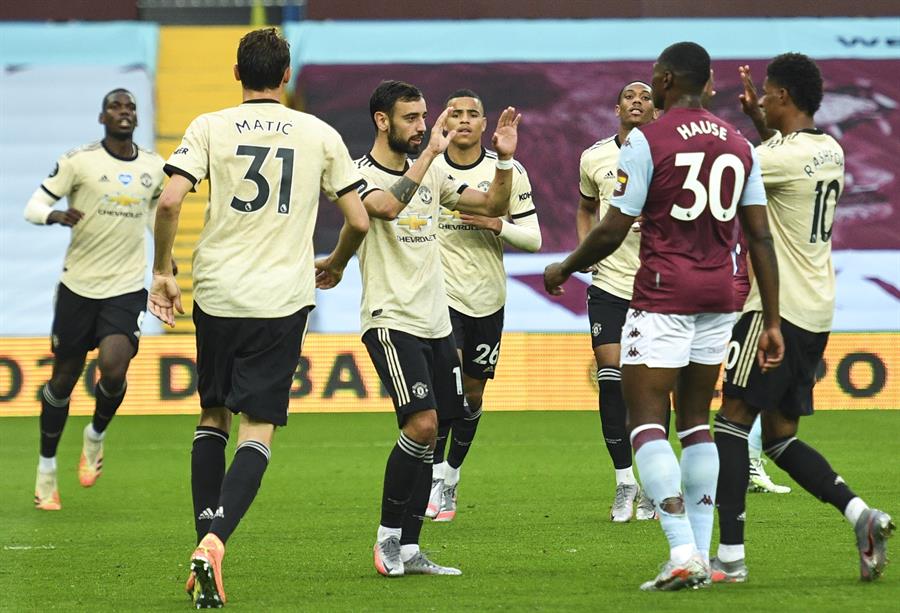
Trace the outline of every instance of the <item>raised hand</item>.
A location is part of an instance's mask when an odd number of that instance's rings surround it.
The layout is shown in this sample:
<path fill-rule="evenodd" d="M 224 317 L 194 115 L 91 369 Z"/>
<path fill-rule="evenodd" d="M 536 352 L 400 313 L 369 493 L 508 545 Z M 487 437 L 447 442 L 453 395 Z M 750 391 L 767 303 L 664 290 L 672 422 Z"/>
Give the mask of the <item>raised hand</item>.
<path fill-rule="evenodd" d="M 446 149 L 456 134 L 456 129 L 445 133 L 446 127 L 446 120 L 450 113 L 454 110 L 454 106 L 448 106 L 437 118 L 431 130 L 430 137 L 428 143 L 428 150 L 435 156 L 442 154 Z"/>
<path fill-rule="evenodd" d="M 174 276 L 167 274 L 154 274 L 149 293 L 149 300 L 148 307 L 150 312 L 164 323 L 171 327 L 175 325 L 174 311 L 185 314 L 181 302 L 181 293 Z"/>
<path fill-rule="evenodd" d="M 336 267 L 332 262 L 331 256 L 315 260 L 316 275 L 315 276 L 316 288 L 321 289 L 329 289 L 334 287 L 341 281 L 343 273 L 343 268 Z"/>
<path fill-rule="evenodd" d="M 743 65 L 738 68 L 741 81 L 743 85 L 744 92 L 738 96 L 742 106 L 743 112 L 749 116 L 752 117 L 761 115 L 757 90 L 752 80 L 750 69 L 749 65 Z"/>
<path fill-rule="evenodd" d="M 521 119 L 521 114 L 517 114 L 515 107 L 507 107 L 501 114 L 497 124 L 497 127 L 492 137 L 492 145 L 497 154 L 500 159 L 508 159 L 513 157 L 517 146 L 518 126 Z"/>
<path fill-rule="evenodd" d="M 58 224 L 69 227 L 73 227 L 84 217 L 84 213 L 78 209 L 70 208 L 64 211 L 56 210 L 50 213 L 50 214 L 47 218 L 47 224 Z"/>

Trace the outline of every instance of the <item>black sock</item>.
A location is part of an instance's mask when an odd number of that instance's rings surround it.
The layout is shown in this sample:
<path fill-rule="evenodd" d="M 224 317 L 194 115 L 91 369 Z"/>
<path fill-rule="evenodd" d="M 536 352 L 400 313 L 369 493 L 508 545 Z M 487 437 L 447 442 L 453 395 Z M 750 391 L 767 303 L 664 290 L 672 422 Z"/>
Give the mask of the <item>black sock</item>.
<path fill-rule="evenodd" d="M 424 459 L 411 496 L 407 505 L 402 522 L 401 545 L 418 543 L 430 492 L 433 461 L 433 455 L 429 452 Z"/>
<path fill-rule="evenodd" d="M 225 473 L 225 451 L 228 439 L 228 434 L 216 428 L 204 426 L 197 426 L 194 436 L 191 455 L 191 485 L 197 543 L 208 533 L 214 516 L 217 509 Z"/>
<path fill-rule="evenodd" d="M 95 390 L 95 409 L 92 419 L 92 426 L 97 433 L 103 433 L 124 399 L 127 383 L 123 383 L 120 390 L 113 392 L 105 385 L 102 379 L 98 383 Z"/>
<path fill-rule="evenodd" d="M 389 528 L 402 528 L 405 510 L 411 498 L 420 475 L 424 459 L 430 451 L 427 444 L 421 444 L 414 441 L 401 432 L 399 437 L 388 458 L 386 466 L 383 486 L 382 507 L 380 525 Z M 428 479 L 430 489 L 430 473 Z"/>
<path fill-rule="evenodd" d="M 53 394 L 48 383 L 43 386 L 41 396 L 41 412 L 39 421 L 40 427 L 40 455 L 46 458 L 56 457 L 57 448 L 69 413 L 69 397 L 62 399 Z"/>
<path fill-rule="evenodd" d="M 847 505 L 856 495 L 833 469 L 825 458 L 817 451 L 794 437 L 790 437 L 773 441 L 765 445 L 764 451 L 772 460 L 806 490 L 824 502 L 830 503 L 843 513 Z"/>
<path fill-rule="evenodd" d="M 751 427 L 728 420 L 718 414 L 714 418 L 714 438 L 718 453 L 720 466 L 716 494 L 716 504 L 720 529 L 720 544 L 737 545 L 744 543 L 746 493 L 749 482 L 748 438 Z"/>
<path fill-rule="evenodd" d="M 670 431 L 670 427 L 672 412 L 672 405 L 670 401 L 666 414 L 664 425 L 666 439 L 670 438 L 669 437 Z"/>
<path fill-rule="evenodd" d="M 470 448 L 472 442 L 475 436 L 482 412 L 480 407 L 475 413 L 465 418 L 457 419 L 453 422 L 452 434 L 450 448 L 447 458 L 447 463 L 454 469 L 459 468 L 462 464 Z"/>
<path fill-rule="evenodd" d="M 437 464 L 444 462 L 446 447 L 452 424 L 452 420 L 446 420 L 439 423 L 434 452 L 434 463 Z"/>
<path fill-rule="evenodd" d="M 611 458 L 616 469 L 625 469 L 632 466 L 632 451 L 626 425 L 626 410 L 621 383 L 621 372 L 619 368 L 611 367 L 603 367 L 598 370 L 599 401 L 601 424 L 606 445 Z"/>
<path fill-rule="evenodd" d="M 209 530 L 225 543 L 249 508 L 257 493 L 269 461 L 270 451 L 265 444 L 249 439 L 238 445 L 231 465 L 222 483 L 219 505 Z"/>

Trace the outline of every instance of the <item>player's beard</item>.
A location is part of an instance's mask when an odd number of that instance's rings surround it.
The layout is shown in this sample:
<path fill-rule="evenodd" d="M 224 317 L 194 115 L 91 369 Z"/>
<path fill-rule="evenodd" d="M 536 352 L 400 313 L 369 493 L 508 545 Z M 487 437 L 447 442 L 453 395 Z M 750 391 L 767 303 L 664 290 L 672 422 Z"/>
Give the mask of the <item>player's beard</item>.
<path fill-rule="evenodd" d="M 424 134 L 422 143 L 415 145 L 410 142 L 399 137 L 392 126 L 391 126 L 388 133 L 388 144 L 390 149 L 396 152 L 414 156 L 420 152 L 422 147 L 424 144 Z"/>

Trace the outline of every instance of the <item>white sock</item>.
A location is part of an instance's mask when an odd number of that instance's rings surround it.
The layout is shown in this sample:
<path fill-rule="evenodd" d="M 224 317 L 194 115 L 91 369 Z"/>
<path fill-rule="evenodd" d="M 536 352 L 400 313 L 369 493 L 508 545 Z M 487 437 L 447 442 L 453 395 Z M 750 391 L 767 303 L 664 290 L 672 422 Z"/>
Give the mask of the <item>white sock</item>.
<path fill-rule="evenodd" d="M 39 455 L 39 471 L 43 473 L 50 473 L 57 471 L 56 457 L 46 458 Z"/>
<path fill-rule="evenodd" d="M 696 552 L 696 548 L 693 543 L 689 544 L 678 545 L 670 549 L 670 559 L 677 564 L 681 564 L 687 561 Z"/>
<path fill-rule="evenodd" d="M 762 440 L 761 419 L 761 415 L 757 415 L 757 416 L 753 423 L 747 438 L 748 442 L 748 451 L 749 459 L 754 460 L 760 460 L 762 451 Z"/>
<path fill-rule="evenodd" d="M 95 442 L 99 442 L 103 440 L 105 436 L 105 432 L 101 433 L 96 431 L 93 426 L 93 423 L 88 423 L 84 431 L 88 438 Z"/>
<path fill-rule="evenodd" d="M 632 485 L 636 484 L 636 480 L 634 474 L 632 465 L 624 469 L 615 469 L 616 482 L 618 486 L 620 484 Z"/>
<path fill-rule="evenodd" d="M 420 549 L 418 544 L 405 544 L 401 546 L 401 559 L 403 562 L 407 562 L 419 553 Z"/>
<path fill-rule="evenodd" d="M 717 551 L 717 556 L 720 561 L 727 563 L 739 561 L 745 559 L 745 549 L 744 544 L 732 545 L 719 544 Z"/>
<path fill-rule="evenodd" d="M 447 465 L 446 461 L 433 465 L 432 472 L 432 479 L 444 479 L 445 469 Z"/>
<path fill-rule="evenodd" d="M 444 462 L 445 466 L 443 473 L 444 482 L 446 486 L 452 486 L 457 484 L 459 480 L 459 476 L 461 467 L 455 468 Z"/>
<path fill-rule="evenodd" d="M 379 525 L 377 533 L 377 542 L 382 542 L 386 540 L 391 537 L 395 537 L 399 539 L 402 533 L 402 528 L 389 528 Z"/>
<path fill-rule="evenodd" d="M 862 513 L 870 507 L 859 497 L 854 497 L 848 504 L 844 511 L 844 514 L 848 521 L 854 526 L 856 525 Z"/>

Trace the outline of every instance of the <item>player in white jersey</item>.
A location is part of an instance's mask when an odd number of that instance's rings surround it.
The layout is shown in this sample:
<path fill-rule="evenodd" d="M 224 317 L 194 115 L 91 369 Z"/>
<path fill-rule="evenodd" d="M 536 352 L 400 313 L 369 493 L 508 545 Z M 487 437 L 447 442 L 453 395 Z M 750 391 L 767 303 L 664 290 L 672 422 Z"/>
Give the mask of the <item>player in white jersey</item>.
<path fill-rule="evenodd" d="M 199 116 L 191 124 L 164 168 L 171 178 L 160 198 L 150 310 L 164 322 L 174 326 L 174 310 L 181 311 L 180 292 L 164 255 L 172 248 L 183 198 L 205 177 L 211 182 L 204 226 L 193 256 L 194 305 L 193 316 L 196 328 L 198 389 L 202 411 L 192 446 L 191 476 L 197 546 L 192 555 L 187 589 L 197 608 L 218 608 L 225 603 L 221 565 L 226 542 L 253 501 L 267 467 L 275 428 L 286 425 L 290 392 L 316 288 L 328 289 L 340 282 L 346 264 L 368 231 L 368 219 L 356 190 L 363 183 L 338 132 L 318 118 L 285 107 L 279 102 L 291 77 L 289 44 L 272 28 L 250 32 L 240 40 L 234 77 L 242 82 L 242 105 Z M 337 205 L 346 219 L 336 246 L 330 256 L 314 262 L 312 239 L 321 191 Z M 233 413 L 240 413 L 237 449 L 226 475 L 225 451 Z"/>
<path fill-rule="evenodd" d="M 357 161 L 366 184 L 360 189 L 372 227 L 359 252 L 363 291 L 361 308 L 362 338 L 382 382 L 392 397 L 401 433 L 387 460 L 383 488 L 381 518 L 373 553 L 376 570 L 383 575 L 426 574 L 459 575 L 460 570 L 435 564 L 419 550 L 419 536 L 428 501 L 437 423 L 470 415 L 464 400 L 461 369 L 452 335 L 437 232 L 441 207 L 488 216 L 502 216 L 508 212 L 519 118 L 511 107 L 502 112 L 492 141 L 498 156 L 493 181 L 486 192 L 469 187 L 432 164 L 457 134 L 453 129 L 446 133 L 446 120 L 452 108 L 445 109 L 436 120 L 424 150 L 426 105 L 420 89 L 399 81 L 383 81 L 371 95 L 369 109 L 377 134 L 370 153 Z M 413 162 L 408 156 L 419 154 Z"/>
<path fill-rule="evenodd" d="M 499 358 L 506 291 L 506 274 L 503 261 L 503 243 L 531 252 L 539 251 L 541 244 L 541 235 L 528 174 L 520 163 L 515 163 L 508 213 L 505 217 L 490 217 L 442 208 L 438 235 L 453 334 L 462 367 L 463 388 L 471 414 L 464 418 L 440 423 L 436 442 L 431 491 L 426 515 L 437 521 L 451 521 L 456 515 L 459 472 L 474 439 L 482 411 L 483 394 L 487 381 L 494 377 Z M 445 104 L 454 108 L 446 120 L 446 128 L 457 133 L 444 152 L 434 163 L 442 171 L 482 191 L 488 191 L 494 176 L 498 154 L 482 147 L 482 138 L 488 124 L 481 98 L 472 90 L 462 89 L 451 94 Z M 449 451 L 443 459 L 449 436 Z"/>
<path fill-rule="evenodd" d="M 637 499 L 637 520 L 651 520 L 656 516 L 652 501 L 642 493 L 633 473 L 631 447 L 626 426 L 626 409 L 621 386 L 620 353 L 621 334 L 633 291 L 634 277 L 639 267 L 640 233 L 636 230 L 628 234 L 620 247 L 611 256 L 592 266 L 592 283 L 587 292 L 588 310 L 592 344 L 597 366 L 598 395 L 602 431 L 615 472 L 616 488 L 610 515 L 613 522 L 628 522 L 634 514 L 634 504 Z M 576 227 L 580 243 L 610 208 L 610 201 L 617 183 L 616 176 L 620 149 L 632 129 L 651 122 L 656 116 L 650 85 L 636 80 L 620 89 L 615 110 L 620 125 L 617 133 L 596 143 L 582 153 L 580 163 L 579 204 L 576 215 Z"/>
<path fill-rule="evenodd" d="M 99 347 L 98 365 L 101 377 L 95 389 L 96 402 L 93 418 L 83 431 L 83 448 L 78 470 L 81 486 L 91 487 L 102 472 L 104 433 L 125 395 L 127 369 L 137 350 L 147 298 L 144 282 L 146 268 L 144 240 L 153 220 L 163 178 L 163 158 L 136 145 L 132 140 L 137 121 L 136 99 L 128 90 L 116 89 L 104 96 L 99 119 L 105 130 L 104 139 L 72 150 L 60 157 L 53 171 L 32 196 L 25 209 L 25 219 L 36 224 L 57 224 L 71 228 L 71 238 L 56 293 L 51 342 L 54 358 L 51 378 L 41 389 L 40 450 L 35 497 L 36 509 L 55 510 L 61 509 L 57 483 L 56 450 L 68 416 L 70 395 L 83 369 L 87 352 Z M 68 210 L 54 210 L 53 205 L 64 196 L 68 199 Z"/>
<path fill-rule="evenodd" d="M 895 528 L 888 514 L 870 507 L 852 491 L 821 454 L 797 438 L 800 417 L 813 413 L 812 391 L 831 328 L 835 297 L 835 276 L 831 253 L 831 238 L 836 209 L 844 184 L 844 152 L 833 138 L 815 127 L 814 116 L 824 96 L 823 81 L 817 65 L 806 55 L 789 53 L 775 57 L 767 68 L 763 97 L 758 99 L 747 65 L 740 68 L 745 90 L 741 98 L 743 109 L 753 120 L 764 141 L 757 149 L 768 202 L 768 214 L 777 254 L 779 275 L 784 281 L 779 299 L 786 350 L 784 364 L 774 372 L 762 373 L 753 361 L 755 339 L 760 329 L 761 294 L 754 278 L 740 321 L 735 325 L 727 355 L 723 404 L 715 420 L 715 438 L 720 460 L 717 500 L 721 542 L 711 565 L 713 582 L 744 582 L 748 577 L 744 548 L 745 499 L 749 477 L 747 461 L 748 434 L 756 414 L 761 413 L 764 452 L 806 490 L 835 507 L 854 527 L 859 552 L 861 577 L 865 582 L 879 578 L 886 563 L 886 540 Z"/>

